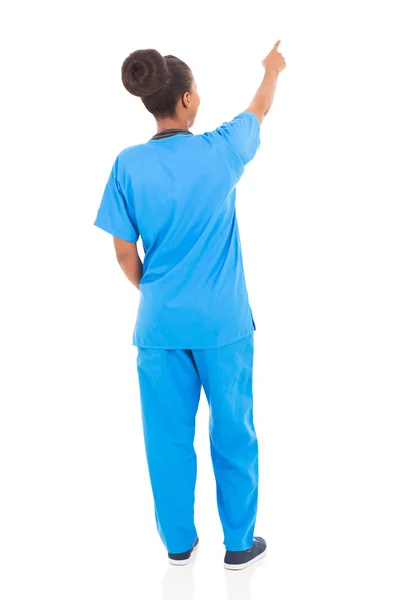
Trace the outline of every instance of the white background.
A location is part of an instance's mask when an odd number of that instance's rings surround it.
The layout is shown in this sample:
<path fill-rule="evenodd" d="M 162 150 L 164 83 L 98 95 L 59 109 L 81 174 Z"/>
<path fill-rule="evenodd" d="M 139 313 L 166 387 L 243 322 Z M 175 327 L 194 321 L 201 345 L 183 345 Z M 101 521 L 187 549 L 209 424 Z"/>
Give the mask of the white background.
<path fill-rule="evenodd" d="M 1 185 L 2 305 L 0 594 L 3 600 L 56 599 L 271 600 L 305 597 L 309 600 L 399 599 L 400 524 L 399 457 L 400 344 L 399 235 L 399 160 L 398 27 L 391 2 L 227 2 L 81 2 L 9 2 L 2 21 L 2 172 Z M 165 552 L 156 532 L 142 436 L 134 347 L 130 344 L 139 296 L 115 261 L 111 237 L 92 225 L 115 156 L 126 146 L 145 141 L 156 132 L 152 116 L 121 86 L 120 69 L 123 59 L 135 49 L 153 47 L 186 60 L 195 74 L 202 102 L 193 133 L 203 133 L 247 108 L 262 78 L 261 61 L 278 38 L 288 67 L 279 78 L 274 104 L 262 127 L 262 145 L 238 187 L 238 211 L 248 286 L 256 322 L 255 415 L 260 444 L 260 500 L 257 533 L 267 538 L 268 556 L 257 568 L 241 573 L 225 573 L 222 567 L 224 551 L 208 447 L 206 402 L 201 403 L 196 441 L 199 463 L 196 514 L 201 546 L 194 566 L 168 570 Z"/>

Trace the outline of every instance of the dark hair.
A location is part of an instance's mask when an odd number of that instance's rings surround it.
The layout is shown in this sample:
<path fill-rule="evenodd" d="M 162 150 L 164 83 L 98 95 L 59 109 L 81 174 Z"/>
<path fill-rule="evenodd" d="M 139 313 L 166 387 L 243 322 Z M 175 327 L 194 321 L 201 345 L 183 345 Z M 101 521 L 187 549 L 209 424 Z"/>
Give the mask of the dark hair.
<path fill-rule="evenodd" d="M 171 54 L 163 57 L 156 49 L 135 50 L 124 60 L 121 70 L 121 76 L 124 87 L 132 94 L 141 98 L 147 110 L 153 114 L 156 119 L 176 116 L 176 105 L 180 97 L 191 89 L 193 76 L 187 64 Z"/>

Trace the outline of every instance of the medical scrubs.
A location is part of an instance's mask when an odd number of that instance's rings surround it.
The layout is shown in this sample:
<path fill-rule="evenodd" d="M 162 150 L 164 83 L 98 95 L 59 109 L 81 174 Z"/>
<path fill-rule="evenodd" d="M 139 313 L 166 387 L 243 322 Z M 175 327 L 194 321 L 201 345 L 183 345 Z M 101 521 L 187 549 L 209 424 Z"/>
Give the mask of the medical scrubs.
<path fill-rule="evenodd" d="M 201 387 L 205 392 L 210 408 L 210 431 L 211 451 L 217 487 L 217 500 L 227 551 L 243 550 L 252 546 L 257 507 L 258 479 L 258 451 L 253 419 L 252 379 L 254 322 L 246 288 L 235 205 L 237 184 L 247 164 L 254 156 L 260 144 L 260 123 L 253 113 L 246 111 L 212 131 L 197 135 L 181 130 L 166 131 L 144 143 L 125 148 L 115 158 L 94 224 L 114 236 L 134 243 L 141 237 L 144 249 L 143 274 L 140 284 L 140 301 L 132 342 L 138 348 L 137 359 L 145 443 L 158 529 L 164 543 L 170 553 L 179 553 L 190 549 L 197 536 L 194 520 L 194 495 L 196 475 L 196 456 L 193 446 L 195 419 Z"/>

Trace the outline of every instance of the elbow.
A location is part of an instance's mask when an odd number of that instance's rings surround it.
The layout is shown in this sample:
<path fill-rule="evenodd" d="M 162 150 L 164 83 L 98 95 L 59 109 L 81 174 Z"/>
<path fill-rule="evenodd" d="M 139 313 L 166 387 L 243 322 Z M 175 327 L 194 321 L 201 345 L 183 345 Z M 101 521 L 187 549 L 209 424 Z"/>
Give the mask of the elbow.
<path fill-rule="evenodd" d="M 121 265 L 122 263 L 127 261 L 132 255 L 131 253 L 123 252 L 116 252 L 116 256 L 117 262 Z"/>
<path fill-rule="evenodd" d="M 138 252 L 119 250 L 121 251 L 116 251 L 116 259 L 120 266 L 126 265 L 129 267 L 133 266 L 137 266 L 140 261 L 139 257 L 137 253 Z"/>

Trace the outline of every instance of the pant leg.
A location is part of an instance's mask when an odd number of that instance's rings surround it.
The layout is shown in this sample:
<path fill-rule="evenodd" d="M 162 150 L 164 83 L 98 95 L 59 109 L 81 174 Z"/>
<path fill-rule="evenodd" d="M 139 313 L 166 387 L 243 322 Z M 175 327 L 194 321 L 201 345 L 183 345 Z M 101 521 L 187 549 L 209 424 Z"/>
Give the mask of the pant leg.
<path fill-rule="evenodd" d="M 232 344 L 220 348 L 192 351 L 210 407 L 210 434 L 211 452 L 217 487 L 217 498 L 219 513 L 224 532 L 224 543 L 227 550 L 234 551 L 246 550 L 252 547 L 258 500 L 258 444 L 253 421 L 253 403 L 252 380 L 254 339 L 252 334 Z"/>
<path fill-rule="evenodd" d="M 194 520 L 194 496 L 197 471 L 197 461 L 194 448 L 195 420 L 199 401 L 201 386 L 199 376 L 190 351 L 182 350 L 165 350 L 138 348 L 137 363 L 140 391 L 144 438 L 149 471 L 155 506 L 156 524 L 162 540 L 169 553 L 181 553 L 191 548 L 197 536 Z"/>

